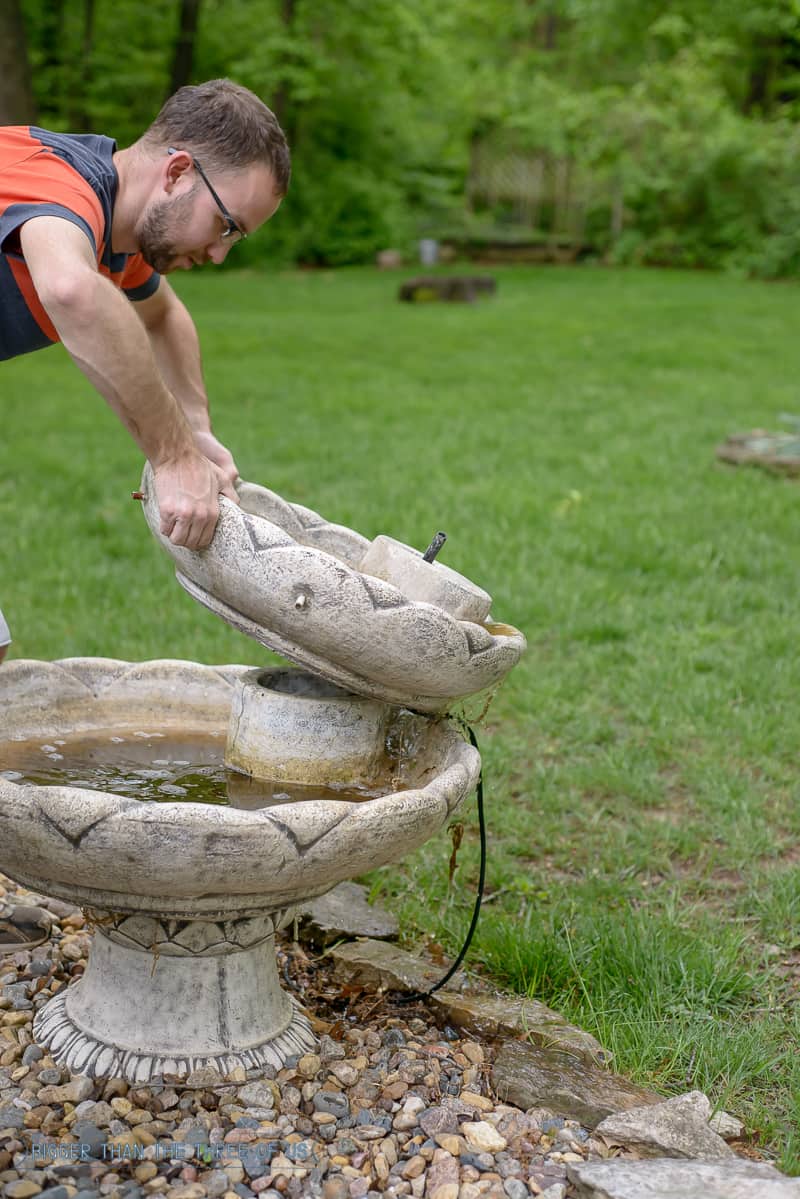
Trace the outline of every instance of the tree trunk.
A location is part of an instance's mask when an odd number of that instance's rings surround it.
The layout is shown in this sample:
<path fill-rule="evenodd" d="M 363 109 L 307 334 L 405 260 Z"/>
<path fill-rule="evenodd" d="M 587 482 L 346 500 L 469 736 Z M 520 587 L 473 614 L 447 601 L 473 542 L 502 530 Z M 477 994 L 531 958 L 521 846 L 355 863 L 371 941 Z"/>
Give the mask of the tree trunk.
<path fill-rule="evenodd" d="M 297 114 L 291 108 L 291 100 L 285 80 L 282 80 L 272 98 L 271 106 L 275 114 L 291 148 L 295 147 L 297 126 Z M 296 0 L 281 0 L 281 18 L 286 34 L 292 36 L 296 11 Z"/>
<path fill-rule="evenodd" d="M 748 92 L 743 105 L 744 114 L 749 116 L 757 112 L 768 117 L 773 106 L 773 97 L 775 81 L 780 59 L 780 43 L 775 39 L 763 37 L 756 40 L 750 65 L 748 84 Z"/>
<path fill-rule="evenodd" d="M 68 74 L 68 121 L 72 131 L 82 133 L 91 131 L 91 121 L 88 106 L 89 87 L 92 73 L 92 57 L 94 41 L 95 17 L 95 0 L 84 0 L 80 53 L 76 57 Z"/>
<path fill-rule="evenodd" d="M 25 31 L 19 0 L 0 0 L 0 124 L 29 124 L 36 120 L 36 112 L 32 89 Z"/>
<path fill-rule="evenodd" d="M 64 0 L 51 0 L 42 13 L 39 44 L 41 58 L 40 77 L 42 88 L 40 94 L 47 97 L 42 106 L 44 111 L 40 119 L 45 120 L 45 113 L 50 117 L 56 114 L 60 119 L 64 114 L 66 105 L 65 59 Z"/>
<path fill-rule="evenodd" d="M 193 69 L 195 46 L 201 0 L 181 0 L 179 31 L 175 43 L 170 82 L 170 95 L 191 82 Z"/>
<path fill-rule="evenodd" d="M 559 25 L 558 17 L 552 13 L 547 13 L 541 19 L 539 26 L 539 33 L 540 43 L 543 49 L 550 51 L 555 50 Z"/>

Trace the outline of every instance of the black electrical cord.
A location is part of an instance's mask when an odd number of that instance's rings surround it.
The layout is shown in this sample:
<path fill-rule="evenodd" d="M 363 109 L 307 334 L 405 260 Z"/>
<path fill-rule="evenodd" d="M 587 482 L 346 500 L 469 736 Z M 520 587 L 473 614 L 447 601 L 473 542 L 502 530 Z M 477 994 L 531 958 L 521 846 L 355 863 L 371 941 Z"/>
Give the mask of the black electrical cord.
<path fill-rule="evenodd" d="M 471 923 L 463 945 L 455 961 L 445 975 L 427 991 L 416 991 L 401 997 L 399 1002 L 403 1004 L 425 1000 L 441 988 L 451 979 L 466 956 L 478 923 L 484 889 L 486 864 L 486 831 L 483 798 L 483 769 L 481 764 L 476 790 L 477 809 L 479 822 L 480 848 L 480 861 L 478 887 Z M 472 746 L 479 752 L 477 739 L 472 728 L 466 724 L 465 728 Z"/>

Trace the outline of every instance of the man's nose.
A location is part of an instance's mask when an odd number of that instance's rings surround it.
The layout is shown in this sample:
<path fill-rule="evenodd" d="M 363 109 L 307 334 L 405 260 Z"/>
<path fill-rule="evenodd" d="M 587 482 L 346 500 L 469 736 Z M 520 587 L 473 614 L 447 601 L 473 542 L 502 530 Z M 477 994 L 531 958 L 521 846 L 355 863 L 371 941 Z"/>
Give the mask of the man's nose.
<path fill-rule="evenodd" d="M 221 264 L 225 259 L 231 247 L 223 241 L 219 240 L 209 246 L 206 252 L 209 259 L 215 264 Z"/>

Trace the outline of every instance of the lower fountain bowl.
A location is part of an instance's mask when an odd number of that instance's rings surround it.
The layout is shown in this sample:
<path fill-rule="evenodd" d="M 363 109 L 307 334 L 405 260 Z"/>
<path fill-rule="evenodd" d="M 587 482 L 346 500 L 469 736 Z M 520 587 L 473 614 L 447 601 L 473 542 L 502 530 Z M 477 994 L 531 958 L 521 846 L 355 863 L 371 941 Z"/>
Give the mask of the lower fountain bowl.
<path fill-rule="evenodd" d="M 166 1074 L 183 1076 L 206 1064 L 226 1073 L 238 1066 L 280 1065 L 285 1056 L 313 1044 L 309 1023 L 277 983 L 273 933 L 291 919 L 294 907 L 363 872 L 399 859 L 434 835 L 475 785 L 480 759 L 451 722 L 409 716 L 415 745 L 413 759 L 400 763 L 384 794 L 361 802 L 313 800 L 251 810 L 187 802 L 147 802 L 81 787 L 37 785 L 0 776 L 0 869 L 29 888 L 87 907 L 97 927 L 86 976 L 37 1013 L 35 1037 L 72 1070 L 94 1076 L 118 1074 L 140 1083 Z M 14 661 L 0 671 L 0 766 L 14 742 L 160 730 L 226 736 L 235 688 L 249 668 L 167 660 L 135 664 L 105 659 L 71 659 L 58 662 Z"/>

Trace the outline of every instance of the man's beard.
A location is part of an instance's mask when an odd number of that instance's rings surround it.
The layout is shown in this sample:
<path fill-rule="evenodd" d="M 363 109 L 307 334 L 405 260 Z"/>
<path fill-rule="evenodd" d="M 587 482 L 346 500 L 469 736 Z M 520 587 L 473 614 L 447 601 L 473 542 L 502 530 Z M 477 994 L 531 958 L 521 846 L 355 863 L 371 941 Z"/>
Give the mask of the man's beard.
<path fill-rule="evenodd" d="M 137 234 L 139 249 L 146 263 L 161 275 L 168 272 L 174 259 L 179 255 L 175 244 L 175 236 L 188 222 L 188 210 L 192 207 L 197 184 L 185 195 L 172 199 L 153 202 L 143 215 Z"/>

